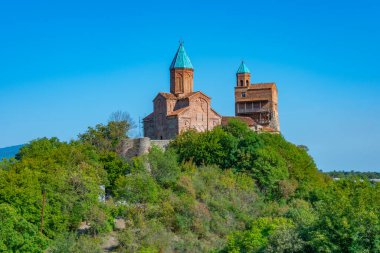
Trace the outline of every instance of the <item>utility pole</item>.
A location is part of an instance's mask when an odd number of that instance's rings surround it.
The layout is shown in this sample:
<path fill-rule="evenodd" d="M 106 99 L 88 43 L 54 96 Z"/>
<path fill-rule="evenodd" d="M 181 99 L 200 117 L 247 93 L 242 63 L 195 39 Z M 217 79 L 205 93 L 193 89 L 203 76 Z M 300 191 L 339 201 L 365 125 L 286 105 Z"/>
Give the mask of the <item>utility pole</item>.
<path fill-rule="evenodd" d="M 43 233 L 44 219 L 44 211 L 46 203 L 46 191 L 44 188 L 42 191 L 42 201 L 41 216 L 40 232 L 41 234 Z"/>

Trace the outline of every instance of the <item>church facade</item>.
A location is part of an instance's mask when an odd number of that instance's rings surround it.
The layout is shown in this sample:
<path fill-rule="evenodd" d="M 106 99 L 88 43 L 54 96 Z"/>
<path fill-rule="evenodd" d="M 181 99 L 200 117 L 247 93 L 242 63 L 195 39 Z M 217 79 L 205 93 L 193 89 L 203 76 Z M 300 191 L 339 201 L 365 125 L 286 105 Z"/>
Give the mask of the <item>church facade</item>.
<path fill-rule="evenodd" d="M 236 76 L 237 82 L 235 88 L 235 116 L 224 117 L 217 113 L 211 106 L 211 98 L 200 91 L 194 91 L 194 69 L 182 43 L 181 42 L 179 47 L 170 66 L 170 93 L 162 92 L 158 93 L 153 102 L 153 112 L 143 119 L 144 131 L 144 137 L 148 137 L 153 140 L 166 140 L 175 138 L 175 136 L 190 129 L 198 131 L 208 131 L 221 124 L 227 124 L 230 119 L 237 118 L 243 121 L 254 131 L 275 132 L 279 132 L 279 125 L 277 107 L 277 89 L 275 83 L 255 84 L 250 84 L 250 73 L 246 65 L 242 62 L 237 72 Z"/>
<path fill-rule="evenodd" d="M 194 69 L 182 43 L 181 43 L 174 58 L 170 67 L 170 93 L 159 92 L 153 101 L 153 112 L 143 119 L 144 127 L 144 136 L 154 140 L 167 139 L 171 139 L 180 133 L 187 130 L 192 129 L 199 131 L 205 131 L 210 130 L 216 126 L 221 124 L 222 118 L 211 106 L 211 98 L 200 91 L 193 91 L 194 81 Z"/>

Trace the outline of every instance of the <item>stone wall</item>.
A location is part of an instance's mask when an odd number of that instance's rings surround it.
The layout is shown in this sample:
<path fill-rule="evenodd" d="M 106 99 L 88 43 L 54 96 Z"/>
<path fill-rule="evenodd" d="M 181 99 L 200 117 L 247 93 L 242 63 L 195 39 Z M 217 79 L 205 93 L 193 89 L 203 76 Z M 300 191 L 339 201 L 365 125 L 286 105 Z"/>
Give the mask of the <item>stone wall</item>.
<path fill-rule="evenodd" d="M 147 137 L 142 137 L 144 138 L 127 139 L 123 144 L 122 155 L 123 156 L 128 159 L 148 153 L 152 146 L 154 145 L 160 147 L 158 148 L 166 149 L 169 144 L 170 140 L 151 140 L 151 139 Z"/>

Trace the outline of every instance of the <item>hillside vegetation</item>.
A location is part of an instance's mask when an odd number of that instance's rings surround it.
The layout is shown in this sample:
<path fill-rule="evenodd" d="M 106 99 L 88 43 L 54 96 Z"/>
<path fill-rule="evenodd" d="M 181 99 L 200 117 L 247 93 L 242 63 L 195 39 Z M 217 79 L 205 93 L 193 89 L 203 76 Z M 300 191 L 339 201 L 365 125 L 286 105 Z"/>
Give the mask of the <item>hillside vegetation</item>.
<path fill-rule="evenodd" d="M 380 179 L 380 172 L 369 172 L 351 171 L 331 171 L 325 173 L 327 174 L 333 178 L 342 178 L 353 177 L 357 177 L 365 179 Z"/>
<path fill-rule="evenodd" d="M 232 121 L 226 126 L 202 133 L 190 131 L 178 136 L 165 152 L 153 146 L 149 154 L 129 160 L 118 155 L 130 126 L 128 120 L 116 119 L 105 125 L 100 124 L 79 135 L 78 141 L 62 142 L 56 138 L 35 140 L 21 148 L 15 159 L 4 160 L 0 164 L 0 252 L 102 252 L 103 239 L 112 232 L 120 244 L 112 250 L 121 252 L 380 252 L 380 185 L 368 181 L 351 178 L 334 181 L 318 170 L 313 160 L 304 149 L 288 142 L 280 135 L 253 133 L 240 121 Z M 125 221 L 125 229 L 114 229 L 114 218 Z"/>

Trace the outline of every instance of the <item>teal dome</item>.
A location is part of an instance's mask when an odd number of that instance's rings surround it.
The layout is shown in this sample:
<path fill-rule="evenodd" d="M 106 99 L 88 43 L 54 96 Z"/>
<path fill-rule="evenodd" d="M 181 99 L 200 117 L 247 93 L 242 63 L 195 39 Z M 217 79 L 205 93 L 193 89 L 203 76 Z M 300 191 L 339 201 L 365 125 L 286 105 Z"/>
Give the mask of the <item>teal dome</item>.
<path fill-rule="evenodd" d="M 242 61 L 237 71 L 237 74 L 250 73 L 250 71 L 243 61 Z"/>
<path fill-rule="evenodd" d="M 178 49 L 170 66 L 170 69 L 180 68 L 184 68 L 193 69 L 192 63 L 191 62 L 187 54 L 183 45 L 183 43 L 180 43 L 180 45 Z"/>

